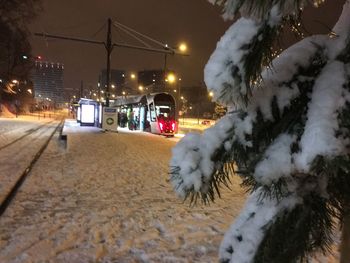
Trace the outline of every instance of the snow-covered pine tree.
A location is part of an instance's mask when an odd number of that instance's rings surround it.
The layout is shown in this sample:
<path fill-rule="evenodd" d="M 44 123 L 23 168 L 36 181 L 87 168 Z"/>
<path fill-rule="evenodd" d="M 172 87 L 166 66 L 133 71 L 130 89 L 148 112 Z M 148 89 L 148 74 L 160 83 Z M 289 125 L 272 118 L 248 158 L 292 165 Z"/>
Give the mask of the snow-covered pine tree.
<path fill-rule="evenodd" d="M 307 260 L 308 256 L 319 250 L 327 253 L 332 242 L 332 234 L 338 222 L 342 222 L 347 213 L 350 199 L 350 158 L 349 154 L 350 138 L 350 3 L 345 1 L 342 13 L 331 34 L 310 36 L 285 50 L 273 59 L 272 46 L 284 26 L 289 23 L 297 27 L 300 20 L 300 15 L 305 5 L 311 2 L 316 5 L 323 1 L 297 0 L 211 0 L 224 6 L 224 17 L 231 18 L 239 12 L 242 16 L 227 31 L 220 41 L 205 68 L 205 82 L 217 101 L 231 109 L 239 107 L 234 111 L 230 110 L 216 125 L 208 129 L 202 134 L 188 134 L 174 148 L 171 163 L 171 182 L 178 195 L 183 198 L 190 198 L 193 203 L 199 197 L 206 203 L 221 195 L 218 188 L 223 185 L 228 186 L 232 175 L 237 173 L 243 180 L 243 185 L 249 188 L 251 193 L 242 212 L 225 235 L 219 251 L 220 262 L 245 263 L 254 262 L 275 263 L 302 262 Z"/>

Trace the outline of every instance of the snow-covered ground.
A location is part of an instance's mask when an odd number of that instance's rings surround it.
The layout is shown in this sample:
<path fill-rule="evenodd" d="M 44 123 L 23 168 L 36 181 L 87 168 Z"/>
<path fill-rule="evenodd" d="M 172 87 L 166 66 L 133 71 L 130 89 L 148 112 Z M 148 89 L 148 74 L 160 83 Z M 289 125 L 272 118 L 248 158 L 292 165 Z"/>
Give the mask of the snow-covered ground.
<path fill-rule="evenodd" d="M 180 262 L 217 262 L 218 247 L 225 231 L 242 206 L 245 195 L 236 178 L 232 191 L 224 190 L 222 199 L 213 205 L 205 207 L 201 206 L 191 207 L 177 198 L 168 181 L 168 165 L 172 149 L 177 139 L 168 139 L 160 136 L 123 130 L 118 133 L 102 133 L 98 129 L 77 126 L 71 128 L 66 147 L 55 138 L 39 160 L 14 201 L 0 219 L 0 262 Z"/>
<path fill-rule="evenodd" d="M 224 233 L 232 221 L 238 215 L 246 197 L 237 177 L 233 178 L 232 191 L 223 188 L 223 196 L 210 206 L 200 206 L 191 207 L 177 198 L 169 182 L 168 167 L 172 148 L 178 139 L 174 138 L 170 139 L 150 134 L 120 129 L 119 133 L 103 132 L 96 128 L 76 126 L 71 121 L 67 131 L 68 140 L 66 145 L 55 136 L 44 153 L 36 164 L 13 202 L 0 219 L 0 262 L 159 262 L 217 262 L 218 249 Z M 324 259 L 317 262 L 337 262 Z M 17 150 L 13 149 L 14 156 Z"/>
<path fill-rule="evenodd" d="M 41 120 L 41 121 L 33 118 L 29 119 L 19 118 L 14 119 L 0 118 L 0 147 L 2 147 L 18 137 L 18 136 L 22 136 L 27 133 L 34 129 L 35 129 L 47 122 L 52 121 L 52 119 L 45 119 Z"/>
<path fill-rule="evenodd" d="M 37 152 L 43 147 L 58 124 L 58 121 L 51 119 L 44 119 L 40 121 L 35 118 L 18 118 L 14 119 L 0 119 L 0 203 L 2 203 L 12 188 L 16 183 L 26 169 L 30 164 Z"/>

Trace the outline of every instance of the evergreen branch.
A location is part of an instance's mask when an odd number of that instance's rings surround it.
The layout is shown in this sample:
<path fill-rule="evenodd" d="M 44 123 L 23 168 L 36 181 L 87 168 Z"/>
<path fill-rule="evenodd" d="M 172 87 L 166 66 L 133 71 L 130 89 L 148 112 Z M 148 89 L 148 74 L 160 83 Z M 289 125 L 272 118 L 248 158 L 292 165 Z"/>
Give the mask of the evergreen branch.
<path fill-rule="evenodd" d="M 213 2 L 223 8 L 225 13 L 224 16 L 227 17 L 232 18 L 240 13 L 245 16 L 253 17 L 260 20 L 266 19 L 266 14 L 276 5 L 279 9 L 285 15 L 292 15 L 298 13 L 303 8 L 305 4 L 313 1 L 307 0 L 295 0 L 292 9 L 290 5 L 290 1 L 282 0 L 273 0 L 275 1 L 267 0 L 258 0 L 260 1 L 252 0 L 216 0 Z"/>
<path fill-rule="evenodd" d="M 261 73 L 263 68 L 271 64 L 274 57 L 272 48 L 271 48 L 280 29 L 280 27 L 270 27 L 267 20 L 264 24 L 260 29 L 256 36 L 254 37 L 253 41 L 248 44 L 243 46 L 241 49 L 247 51 L 246 55 L 242 57 L 244 71 L 243 80 L 248 88 L 248 92 L 244 98 L 244 102 L 247 104 L 252 91 L 252 86 L 261 80 Z"/>
<path fill-rule="evenodd" d="M 322 156 L 318 156 L 314 161 L 311 168 L 311 173 L 316 174 L 318 177 L 323 176 L 328 179 L 327 188 L 327 192 L 330 206 L 335 210 L 333 216 L 341 220 L 344 214 L 348 212 L 348 205 L 350 202 L 350 158 L 349 154 L 344 156 L 338 156 L 332 159 L 326 158 Z"/>
<path fill-rule="evenodd" d="M 207 205 L 210 203 L 215 201 L 216 196 L 221 198 L 220 186 L 224 186 L 230 190 L 231 178 L 235 173 L 234 163 L 223 163 L 222 168 L 217 170 L 210 178 L 208 182 L 206 182 L 206 189 L 199 192 L 195 191 L 194 188 L 186 189 L 186 195 L 183 201 L 190 200 L 190 205 L 193 206 L 197 204 L 199 198 L 203 204 Z M 204 177 L 202 180 L 205 181 Z"/>
<path fill-rule="evenodd" d="M 179 191 L 184 198 L 184 201 L 189 200 L 191 206 L 196 205 L 199 198 L 203 204 L 208 204 L 215 201 L 216 195 L 221 199 L 220 187 L 224 186 L 230 189 L 229 185 L 231 182 L 230 177 L 235 173 L 235 168 L 233 164 L 228 162 L 229 157 L 223 145 L 225 145 L 226 141 L 223 141 L 221 147 L 213 153 L 212 159 L 215 163 L 215 168 L 211 176 L 200 176 L 201 184 L 200 189 L 195 189 L 194 184 L 185 184 L 182 176 L 186 176 L 181 173 L 181 167 L 177 166 L 170 166 L 170 179 L 174 184 L 174 188 L 178 193 Z M 234 128 L 227 130 L 227 137 L 232 139 L 234 132 Z M 194 171 L 199 169 L 199 165 L 192 170 Z"/>
<path fill-rule="evenodd" d="M 336 59 L 345 63 L 346 65 L 346 63 L 350 63 L 350 37 L 348 37 L 348 39 L 346 41 L 346 46 L 342 51 L 337 57 Z"/>
<path fill-rule="evenodd" d="M 314 253 L 319 249 L 325 253 L 329 253 L 332 242 L 332 231 L 334 230 L 333 211 L 326 199 L 322 198 L 317 195 L 311 193 L 304 197 L 304 204 L 299 204 L 291 211 L 285 210 L 283 214 L 278 217 L 275 222 L 268 227 L 263 241 L 260 245 L 257 253 L 254 259 L 254 263 L 262 263 L 266 262 L 273 263 L 281 263 L 279 262 L 290 263 L 301 262 L 306 259 L 308 255 Z"/>
<path fill-rule="evenodd" d="M 228 160 L 235 163 L 238 168 L 236 173 L 240 175 L 243 180 L 242 184 L 247 190 L 247 192 L 252 192 L 262 186 L 265 192 L 265 197 L 274 198 L 279 201 L 285 194 L 286 183 L 284 179 L 278 179 L 270 185 L 263 185 L 257 182 L 253 175 L 257 164 L 262 160 L 265 151 L 278 136 L 282 133 L 296 134 L 298 141 L 303 133 L 306 119 L 306 115 L 310 98 L 308 95 L 312 92 L 315 77 L 319 74 L 326 63 L 326 59 L 323 55 L 323 51 L 322 47 L 318 47 L 319 51 L 314 55 L 313 59 L 308 68 L 304 68 L 300 67 L 296 74 L 288 82 L 279 84 L 282 86 L 291 87 L 296 84 L 299 89 L 299 96 L 291 101 L 290 105 L 283 109 L 279 109 L 276 96 L 274 96 L 271 102 L 271 110 L 273 117 L 273 121 L 269 120 L 265 120 L 261 110 L 257 108 L 256 117 L 253 126 L 252 134 L 247 135 L 247 141 L 252 142 L 252 147 L 244 147 L 237 141 L 233 142 L 231 155 Z M 299 150 L 298 144 L 296 143 L 291 145 L 291 151 L 294 153 Z M 300 81 L 300 76 L 304 76 L 309 80 Z"/>

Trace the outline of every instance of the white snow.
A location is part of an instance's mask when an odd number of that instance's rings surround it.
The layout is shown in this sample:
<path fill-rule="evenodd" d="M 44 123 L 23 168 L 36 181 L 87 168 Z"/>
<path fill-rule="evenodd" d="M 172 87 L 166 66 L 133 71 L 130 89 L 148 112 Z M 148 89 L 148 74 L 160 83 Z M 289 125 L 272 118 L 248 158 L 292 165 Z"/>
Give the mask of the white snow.
<path fill-rule="evenodd" d="M 334 59 L 344 48 L 348 42 L 349 41 L 350 23 L 350 3 L 349 1 L 345 1 L 342 12 L 337 22 L 333 28 L 333 32 L 336 36 L 329 49 L 329 56 Z M 333 37 L 335 36 L 330 36 Z"/>
<path fill-rule="evenodd" d="M 285 107 L 289 106 L 291 101 L 300 94 L 298 87 L 292 83 L 288 87 L 286 83 L 290 82 L 297 73 L 300 68 L 307 68 L 310 64 L 312 59 L 319 50 L 319 47 L 325 46 L 325 43 L 328 38 L 325 36 L 313 36 L 304 39 L 289 48 L 285 50 L 277 57 L 273 61 L 271 67 L 265 69 L 262 73 L 262 87 L 253 90 L 253 94 L 247 111 L 255 118 L 256 110 L 259 108 L 264 117 L 265 120 L 273 120 L 271 109 L 271 103 L 274 96 L 276 96 L 280 112 L 283 113 Z M 302 80 L 308 80 L 306 77 Z"/>
<path fill-rule="evenodd" d="M 214 163 L 212 159 L 213 154 L 218 150 L 222 142 L 226 142 L 232 133 L 231 129 L 233 121 L 237 118 L 235 114 L 231 114 L 224 117 L 217 122 L 216 125 L 204 131 L 202 135 L 194 133 L 187 134 L 173 149 L 173 157 L 170 162 L 170 167 L 180 167 L 179 173 L 179 177 L 174 177 L 172 181 L 173 186 L 177 194 L 182 198 L 184 198 L 189 190 L 193 189 L 197 192 L 201 192 L 203 193 L 207 192 L 206 184 L 211 178 L 214 168 Z M 229 142 L 227 142 L 226 147 L 230 146 Z"/>
<path fill-rule="evenodd" d="M 339 129 L 337 116 L 345 104 L 345 99 L 343 96 L 343 86 L 346 82 L 345 77 L 346 77 L 344 64 L 340 62 L 334 61 L 326 65 L 315 82 L 307 116 L 307 121 L 305 125 L 305 129 L 300 142 L 301 152 L 295 155 L 294 159 L 296 166 L 296 170 L 300 172 L 308 172 L 312 161 L 318 155 L 329 157 L 334 157 L 338 155 L 342 155 L 346 153 L 346 145 L 341 138 L 337 138 L 335 132 Z"/>
<path fill-rule="evenodd" d="M 273 199 L 266 198 L 262 200 L 260 196 L 261 192 L 261 189 L 257 189 L 254 193 L 251 194 L 246 203 L 242 213 L 238 217 L 225 235 L 224 239 L 220 247 L 220 257 L 224 259 L 230 259 L 230 262 L 241 262 L 248 263 L 253 262 L 257 247 L 258 247 L 264 236 L 265 228 L 266 227 L 276 220 L 276 216 L 286 210 L 290 210 L 296 205 L 301 202 L 301 199 L 294 195 L 290 195 L 279 202 Z M 227 252 L 229 248 L 233 253 Z"/>
<path fill-rule="evenodd" d="M 275 140 L 268 148 L 265 152 L 262 160 L 257 164 L 255 169 L 254 176 L 257 182 L 266 185 L 271 185 L 271 183 L 275 182 L 282 177 L 286 177 L 290 176 L 293 171 L 292 159 L 291 150 L 291 144 L 295 141 L 296 137 L 291 135 L 285 134 L 280 134 Z"/>
<path fill-rule="evenodd" d="M 302 190 L 296 191 L 297 183 L 292 177 L 293 174 L 305 174 L 310 173 L 311 164 L 318 155 L 330 158 L 348 154 L 349 140 L 336 134 L 339 129 L 339 115 L 344 109 L 346 102 L 350 102 L 347 89 L 349 66 L 335 60 L 349 40 L 350 24 L 350 2 L 344 5 L 342 16 L 334 28 L 338 35 L 335 39 L 328 36 L 313 36 L 303 40 L 282 52 L 262 74 L 261 87 L 252 89 L 252 95 L 246 108 L 244 99 L 249 92 L 245 82 L 244 59 L 248 51 L 245 47 L 256 37 L 260 40 L 259 31 L 264 19 L 273 27 L 279 23 L 280 15 L 293 12 L 297 6 L 292 6 L 292 1 L 284 1 L 280 10 L 276 7 L 268 14 L 250 14 L 249 18 L 243 17 L 235 22 L 220 40 L 205 68 L 205 81 L 208 89 L 214 93 L 214 100 L 229 107 L 236 106 L 241 112 L 228 114 L 220 121 L 201 135 L 186 136 L 174 149 L 171 165 L 179 168 L 179 175 L 172 180 L 174 188 L 181 197 L 190 191 L 203 193 L 207 191 L 208 181 L 217 168 L 213 160 L 217 152 L 223 149 L 229 153 L 234 153 L 233 143 L 240 143 L 243 148 L 253 146 L 249 138 L 252 133 L 258 110 L 262 113 L 264 121 L 274 121 L 271 104 L 275 98 L 280 114 L 300 95 L 303 82 L 314 86 L 305 96 L 311 99 L 306 109 L 306 121 L 300 140 L 295 136 L 283 132 L 271 141 L 267 149 L 262 152 L 263 158 L 255 165 L 254 177 L 257 182 L 266 185 L 270 185 L 282 177 L 288 178 L 287 183 L 290 194 L 281 201 L 266 199 L 261 201 L 257 197 L 260 190 L 253 192 L 241 214 L 226 235 L 220 250 L 220 258 L 236 263 L 251 263 L 263 237 L 262 227 L 273 222 L 282 210 L 291 210 L 301 199 L 297 196 Z M 225 4 L 225 16 L 233 16 L 237 8 L 238 1 L 229 0 L 220 2 Z M 327 198 L 327 177 L 318 176 L 318 194 Z M 314 65 L 319 66 L 320 73 L 303 76 L 299 71 L 308 69 Z M 299 147 L 298 152 L 291 154 L 291 144 L 297 141 Z M 243 3 L 239 11 L 244 16 L 247 6 L 252 3 L 247 0 L 247 4 Z M 268 15 L 276 19 L 266 20 Z M 300 1 L 301 7 L 304 1 Z"/>
<path fill-rule="evenodd" d="M 254 5 L 254 1 L 229 0 L 207 0 L 211 3 L 220 5 L 224 4 L 224 9 L 223 18 L 233 20 L 238 10 L 241 16 L 249 16 L 255 19 L 260 20 L 265 18 L 268 14 L 260 12 L 264 10 L 256 7 L 256 3 L 253 9 L 251 5 Z M 303 8 L 308 1 L 306 0 L 295 2 L 297 1 L 291 0 L 287 0 L 285 1 L 279 2 L 278 8 L 280 13 L 284 15 L 291 14 L 297 14 L 299 8 Z M 275 3 L 271 1 L 271 2 L 267 4 L 265 2 L 265 9 L 268 10 L 275 8 L 276 11 L 278 5 L 272 6 Z"/>
<path fill-rule="evenodd" d="M 251 19 L 241 18 L 229 28 L 217 44 L 216 50 L 214 51 L 204 69 L 204 79 L 209 91 L 213 91 L 213 99 L 225 105 L 236 105 L 243 108 L 244 103 L 241 97 L 247 95 L 248 89 L 244 80 L 243 57 L 250 51 L 247 49 L 243 51 L 242 46 L 249 44 L 252 40 L 256 36 L 261 25 Z M 234 75 L 232 70 L 237 67 L 237 71 Z"/>
<path fill-rule="evenodd" d="M 233 178 L 232 191 L 222 189 L 222 199 L 217 199 L 214 205 L 190 207 L 175 197 L 169 180 L 168 167 L 172 148 L 177 140 L 148 134 L 120 129 L 120 133 L 102 133 L 99 129 L 90 127 L 81 127 L 72 122 L 67 122 L 66 131 L 68 135 L 67 147 L 55 136 L 44 153 L 35 165 L 13 202 L 0 219 L 0 262 L 12 263 L 17 262 L 68 262 L 73 263 L 84 262 L 186 262 L 217 262 L 220 243 L 231 221 L 238 215 L 246 198 L 244 191 L 239 185 L 240 181 L 238 177 Z M 0 119 L 0 135 L 6 135 L 5 131 L 12 130 L 11 138 L 5 136 L 0 143 L 4 145 L 17 136 L 23 135 L 23 131 L 37 127 L 47 120 L 31 121 Z M 4 162 L 16 155 L 18 150 L 30 156 L 30 147 L 37 147 L 38 141 L 32 141 L 25 145 L 20 145 L 21 149 L 14 147 L 8 150 L 9 157 L 0 156 L 0 160 Z M 4 182 L 9 174 L 0 173 L 0 182 Z M 312 262 L 324 262 L 325 258 L 318 260 Z M 13 163 L 13 169 L 18 168 Z"/>
<path fill-rule="evenodd" d="M 67 148 L 55 137 L 35 166 L 13 202 L 0 219 L 0 262 L 85 262 L 205 262 L 209 263 L 218 261 L 218 248 L 230 221 L 237 215 L 243 204 L 246 193 L 239 187 L 240 179 L 233 178 L 233 191 L 222 189 L 223 199 L 218 199 L 214 205 L 189 207 L 189 203 L 184 203 L 175 196 L 169 181 L 168 168 L 172 148 L 177 140 L 144 133 L 122 130 L 118 133 L 102 133 L 98 128 L 82 127 L 73 124 L 65 130 L 68 134 Z M 20 150 L 29 154 L 28 146 L 23 146 Z M 0 173 L 1 183 L 9 175 Z M 17 153 L 14 147 L 9 158 Z M 19 124 L 12 124 L 16 127 L 20 128 Z M 0 128 L 4 121 L 0 120 Z M 34 141 L 30 146 L 35 147 Z"/>

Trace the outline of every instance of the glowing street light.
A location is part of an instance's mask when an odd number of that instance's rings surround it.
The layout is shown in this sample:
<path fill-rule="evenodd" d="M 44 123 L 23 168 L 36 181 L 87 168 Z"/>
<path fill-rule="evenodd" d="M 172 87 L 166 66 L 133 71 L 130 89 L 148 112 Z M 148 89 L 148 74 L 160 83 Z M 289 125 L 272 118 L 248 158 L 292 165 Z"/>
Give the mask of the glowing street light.
<path fill-rule="evenodd" d="M 174 83 L 176 80 L 176 78 L 174 74 L 173 73 L 169 73 L 167 76 L 166 82 L 167 81 L 170 83 Z"/>
<path fill-rule="evenodd" d="M 27 89 L 28 93 L 32 94 L 32 90 L 31 89 Z"/>
<path fill-rule="evenodd" d="M 213 92 L 209 92 L 209 96 L 212 97 L 214 96 L 214 93 Z"/>
<path fill-rule="evenodd" d="M 135 79 L 136 77 L 137 76 L 133 73 L 131 73 L 130 77 L 132 78 L 130 79 Z"/>
<path fill-rule="evenodd" d="M 184 53 L 185 52 L 187 51 L 187 47 L 186 43 L 180 43 L 179 48 L 180 51 Z"/>
<path fill-rule="evenodd" d="M 141 85 L 137 88 L 141 91 L 143 91 L 144 87 Z"/>
<path fill-rule="evenodd" d="M 18 84 L 20 82 L 18 80 L 14 79 L 12 81 L 13 84 Z"/>

